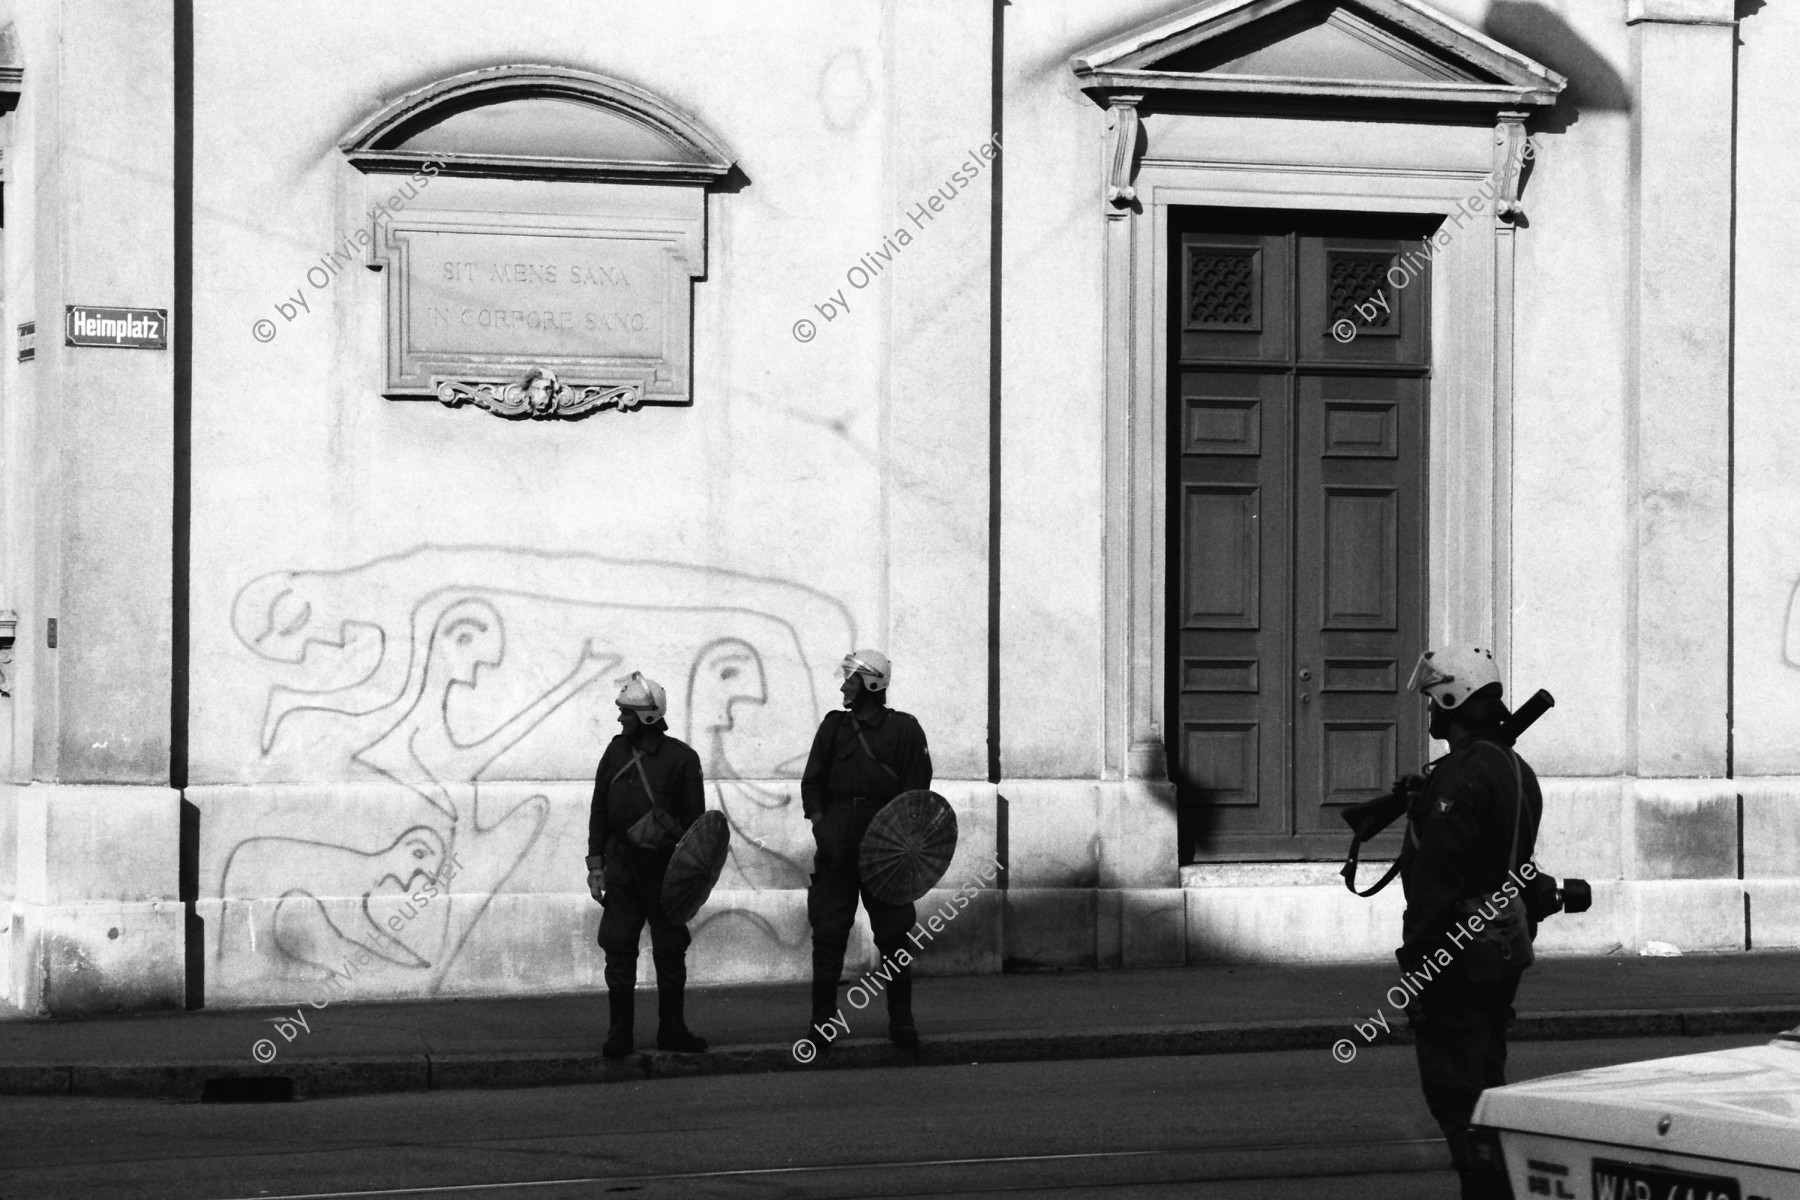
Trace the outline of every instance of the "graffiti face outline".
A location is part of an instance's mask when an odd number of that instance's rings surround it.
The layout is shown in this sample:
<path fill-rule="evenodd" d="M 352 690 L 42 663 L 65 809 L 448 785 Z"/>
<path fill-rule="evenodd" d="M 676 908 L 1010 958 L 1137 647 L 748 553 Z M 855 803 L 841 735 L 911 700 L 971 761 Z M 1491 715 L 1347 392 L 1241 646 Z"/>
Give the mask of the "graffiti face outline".
<path fill-rule="evenodd" d="M 499 615 L 492 605 L 483 600 L 464 600 L 454 605 L 440 618 L 432 644 L 432 654 L 449 670 L 451 683 L 472 687 L 476 685 L 480 668 L 497 666 L 504 657 L 504 634 Z"/>

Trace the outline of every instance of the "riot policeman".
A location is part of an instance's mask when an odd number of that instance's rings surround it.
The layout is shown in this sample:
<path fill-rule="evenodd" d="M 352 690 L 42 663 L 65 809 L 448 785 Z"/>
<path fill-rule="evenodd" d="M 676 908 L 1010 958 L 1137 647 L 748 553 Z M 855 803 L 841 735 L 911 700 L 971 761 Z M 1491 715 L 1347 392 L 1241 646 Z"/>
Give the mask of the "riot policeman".
<path fill-rule="evenodd" d="M 902 792 L 930 788 L 932 768 L 925 735 L 914 716 L 886 707 L 891 665 L 883 653 L 859 649 L 843 659 L 843 711 L 827 713 L 815 737 L 801 783 L 804 814 L 811 824 L 816 846 L 815 866 L 808 894 L 808 914 L 813 932 L 812 1024 L 806 1036 L 822 1051 L 830 1045 L 820 1031 L 832 1017 L 848 939 L 859 897 L 868 913 L 876 948 L 885 960 L 904 947 L 915 922 L 914 904 L 887 904 L 870 893 L 860 877 L 859 856 L 863 835 L 879 809 Z M 897 968 L 886 989 L 890 1039 L 903 1049 L 915 1049 L 919 1041 L 911 1010 L 912 981 L 909 966 Z"/>
<path fill-rule="evenodd" d="M 1428 697 L 1431 736 L 1449 743 L 1449 753 L 1435 762 L 1409 802 L 1407 836 L 1399 859 L 1406 900 L 1402 945 L 1395 954 L 1418 994 L 1408 1008 L 1424 1099 L 1446 1136 L 1465 1199 L 1510 1194 L 1504 1179 L 1476 1161 L 1469 1137 L 1470 1118 L 1480 1092 L 1504 1083 L 1507 1029 L 1523 967 L 1500 964 L 1496 970 L 1476 970 L 1473 928 L 1492 936 L 1481 916 L 1505 907 L 1495 902 L 1517 892 L 1518 868 L 1532 859 L 1543 804 L 1536 775 L 1501 734 L 1509 713 L 1502 700 L 1503 686 L 1490 652 L 1463 644 L 1425 653 L 1408 686 Z M 1519 900 L 1518 919 L 1526 962 L 1534 927 L 1526 923 Z"/>
<path fill-rule="evenodd" d="M 611 1022 L 602 1055 L 620 1059 L 633 1050 L 635 985 L 640 936 L 647 921 L 650 927 L 658 993 L 658 1049 L 689 1052 L 705 1051 L 708 1043 L 688 1030 L 684 1020 L 685 953 L 691 941 L 686 925 L 672 922 L 661 903 L 664 875 L 680 835 L 705 812 L 702 772 L 697 752 L 667 733 L 665 691 L 659 684 L 635 672 L 623 680 L 618 700 L 620 733 L 610 741 L 598 764 L 591 807 L 587 864 L 590 893 L 604 906 L 597 940 L 603 951 Z"/>

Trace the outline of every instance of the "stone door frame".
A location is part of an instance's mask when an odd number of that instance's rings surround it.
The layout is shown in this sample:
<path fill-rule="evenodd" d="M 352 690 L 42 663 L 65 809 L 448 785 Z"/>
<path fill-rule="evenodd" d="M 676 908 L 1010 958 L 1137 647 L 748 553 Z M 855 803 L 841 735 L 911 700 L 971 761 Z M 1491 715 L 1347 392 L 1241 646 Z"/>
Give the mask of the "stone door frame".
<path fill-rule="evenodd" d="M 1454 132 L 1496 143 L 1489 167 L 1469 144 L 1446 167 L 1367 167 L 1380 156 L 1355 133 L 1335 139 L 1292 137 L 1294 126 L 1282 121 L 1271 142 L 1288 133 L 1299 151 L 1329 141 L 1338 148 L 1330 160 L 1282 159 L 1278 145 L 1265 146 L 1259 162 L 1151 156 L 1137 170 L 1131 197 L 1106 214 L 1104 314 L 1106 437 L 1106 778 L 1168 779 L 1163 749 L 1167 466 L 1166 456 L 1168 222 L 1174 205 L 1444 214 L 1451 237 L 1434 251 L 1431 320 L 1433 366 L 1428 411 L 1427 553 L 1429 577 L 1426 624 L 1430 640 L 1472 636 L 1491 641 L 1505 671 L 1510 665 L 1511 471 L 1514 230 L 1487 206 L 1471 215 L 1464 204 L 1490 190 L 1511 130 L 1473 127 Z M 1114 105 L 1108 119 L 1136 127 L 1139 117 Z M 1204 115 L 1159 116 L 1159 123 L 1204 122 Z"/>

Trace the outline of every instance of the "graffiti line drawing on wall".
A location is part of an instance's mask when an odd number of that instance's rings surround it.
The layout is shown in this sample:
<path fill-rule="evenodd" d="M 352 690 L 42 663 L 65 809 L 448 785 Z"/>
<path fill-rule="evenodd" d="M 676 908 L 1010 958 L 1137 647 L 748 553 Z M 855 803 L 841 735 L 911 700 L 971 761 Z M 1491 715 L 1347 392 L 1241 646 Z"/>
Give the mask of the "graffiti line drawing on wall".
<path fill-rule="evenodd" d="M 413 881 L 454 855 L 465 865 L 444 905 L 407 928 L 404 949 L 384 956 L 392 969 L 417 976 L 428 993 L 442 989 L 498 894 L 566 891 L 566 854 L 579 861 L 586 823 L 545 836 L 553 808 L 545 795 L 491 800 L 495 781 L 586 781 L 614 722 L 610 689 L 591 685 L 627 668 L 686 683 L 683 712 L 669 717 L 701 754 L 710 789 L 733 827 L 733 857 L 721 889 L 767 890 L 805 887 L 806 833 L 793 787 L 831 685 L 830 670 L 857 632 L 845 606 L 825 593 L 792 581 L 694 565 L 486 546 L 424 547 L 339 570 L 270 572 L 245 584 L 232 603 L 232 628 L 242 646 L 267 665 L 252 707 L 227 714 L 254 751 L 238 770 L 253 780 L 298 784 L 390 783 L 414 798 L 410 814 L 381 805 L 381 816 L 337 839 L 252 835 L 229 850 L 218 878 L 224 907 L 218 954 L 249 956 L 233 967 L 288 977 L 321 969 L 336 949 L 402 901 Z M 705 922 L 745 922 L 747 932 L 790 949 L 763 914 L 724 907 Z"/>
<path fill-rule="evenodd" d="M 1797 580 L 1791 592 L 1787 612 L 1783 650 L 1783 658 L 1787 665 L 1800 669 L 1800 580 Z"/>
<path fill-rule="evenodd" d="M 239 843 L 228 857 L 221 876 L 220 897 L 228 902 L 279 899 L 273 904 L 246 906 L 242 921 L 229 922 L 225 934 L 244 941 L 243 951 L 274 954 L 328 973 L 345 958 L 366 949 L 398 967 L 426 970 L 431 964 L 410 941 L 394 937 L 370 903 L 391 889 L 404 896 L 434 878 L 449 855 L 442 835 L 431 827 L 417 826 L 403 832 L 391 845 L 368 854 L 333 843 L 286 837 L 254 837 Z M 352 896 L 359 900 L 352 916 L 328 907 L 320 897 Z M 307 862 L 307 888 L 289 887 L 297 862 Z"/>
<path fill-rule="evenodd" d="M 806 888 L 810 871 L 796 858 L 769 845 L 763 832 L 783 822 L 801 821 L 791 791 L 766 787 L 745 776 L 734 763 L 728 736 L 735 727 L 734 708 L 739 705 L 765 705 L 768 697 L 764 667 L 756 648 L 739 638 L 721 638 L 700 649 L 689 676 L 687 715 L 684 739 L 700 753 L 705 777 L 731 827 L 729 859 L 720 881 L 727 889 L 768 890 Z M 723 931 L 739 921 L 786 952 L 798 949 L 807 938 L 785 938 L 764 915 L 746 910 L 725 908 L 706 911 L 694 926 L 696 934 L 712 929 Z M 779 763 L 775 774 L 797 776 L 804 766 L 806 755 Z"/>
<path fill-rule="evenodd" d="M 740 704 L 763 705 L 768 701 L 762 661 L 755 648 L 740 639 L 726 637 L 703 647 L 689 676 L 686 740 L 700 751 L 705 775 L 732 827 L 729 868 L 746 887 L 804 888 L 808 881 L 808 871 L 794 859 L 759 842 L 762 822 L 751 819 L 755 814 L 782 812 L 793 805 L 793 796 L 787 791 L 768 788 L 746 778 L 733 762 L 728 737 L 734 728 L 733 707 Z M 797 775 L 806 760 L 804 755 L 778 765 L 777 775 Z"/>

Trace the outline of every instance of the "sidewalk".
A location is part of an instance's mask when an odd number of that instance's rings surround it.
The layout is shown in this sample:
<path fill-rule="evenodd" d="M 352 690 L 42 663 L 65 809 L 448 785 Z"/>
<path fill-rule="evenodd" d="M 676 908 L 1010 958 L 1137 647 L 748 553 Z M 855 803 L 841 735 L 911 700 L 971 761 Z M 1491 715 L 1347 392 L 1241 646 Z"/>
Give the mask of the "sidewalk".
<path fill-rule="evenodd" d="M 1305 1049 L 1325 1052 L 1341 1038 L 1365 1045 L 1352 1026 L 1382 1013 L 1393 1030 L 1375 1042 L 1406 1041 L 1404 1022 L 1385 994 L 1400 981 L 1397 967 L 1367 964 L 1319 967 L 1219 965 L 1157 970 L 923 978 L 916 983 L 915 1008 L 924 1045 L 916 1057 L 887 1044 L 884 1000 L 841 1010 L 851 1028 L 822 1063 L 802 1068 L 790 1055 L 807 1017 L 807 987 L 794 985 L 690 989 L 687 1020 L 716 1049 L 698 1056 L 655 1053 L 655 993 L 638 993 L 638 1043 L 652 1050 L 610 1063 L 597 1052 L 605 1034 L 605 999 L 595 995 L 300 1006 L 308 1027 L 286 1041 L 269 1019 L 294 1016 L 294 1006 L 64 1020 L 0 1019 L 0 1094 L 70 1094 L 195 1099 L 268 1094 L 313 1097 L 385 1091 L 642 1080 L 648 1077 L 808 1069 Z M 1774 1032 L 1800 1024 L 1800 953 L 1751 953 L 1665 958 L 1545 959 L 1530 971 L 1520 991 L 1517 1040 Z M 266 1066 L 252 1059 L 252 1045 L 267 1038 L 277 1054 Z"/>

